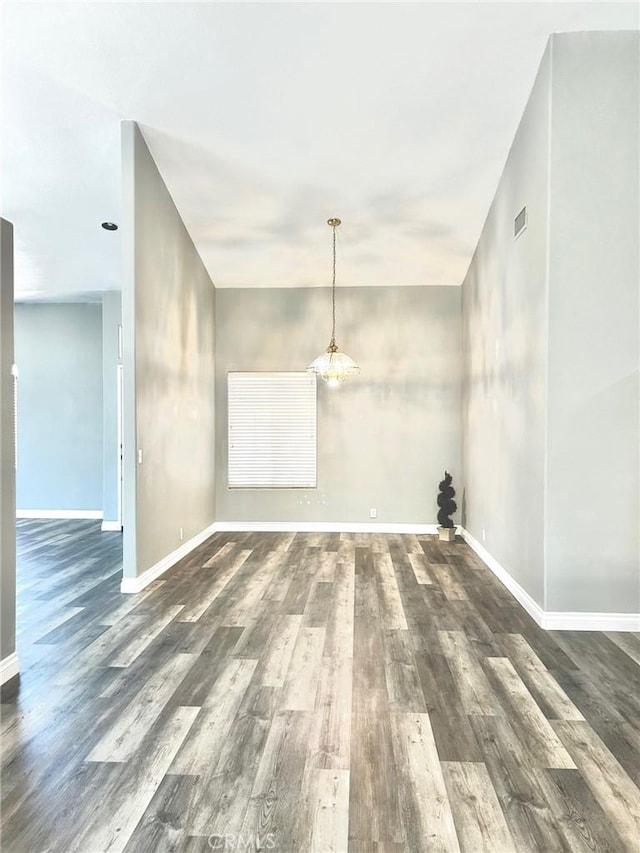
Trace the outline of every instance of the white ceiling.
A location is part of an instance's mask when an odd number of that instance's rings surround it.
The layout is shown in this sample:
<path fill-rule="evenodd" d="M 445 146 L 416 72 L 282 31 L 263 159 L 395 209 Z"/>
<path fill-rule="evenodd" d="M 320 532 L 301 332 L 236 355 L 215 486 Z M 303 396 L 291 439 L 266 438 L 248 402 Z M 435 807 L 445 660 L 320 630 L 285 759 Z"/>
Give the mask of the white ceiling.
<path fill-rule="evenodd" d="M 330 281 L 330 215 L 343 218 L 338 234 L 338 285 L 459 285 L 464 276 L 551 31 L 639 28 L 639 7 L 636 2 L 500 3 L 320 3 L 5 2 L 3 7 L 2 212 L 16 227 L 16 289 L 20 298 L 52 298 L 120 287 L 120 233 L 101 230 L 102 220 L 120 221 L 120 119 L 136 119 L 214 282 L 218 287 L 325 286 Z"/>

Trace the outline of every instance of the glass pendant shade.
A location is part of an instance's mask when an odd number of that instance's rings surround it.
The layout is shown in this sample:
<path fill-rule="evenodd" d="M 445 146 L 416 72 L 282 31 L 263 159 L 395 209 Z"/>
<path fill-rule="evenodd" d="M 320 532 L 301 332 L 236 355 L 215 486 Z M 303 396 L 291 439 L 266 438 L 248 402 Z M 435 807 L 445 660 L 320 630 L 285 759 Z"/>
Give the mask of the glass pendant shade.
<path fill-rule="evenodd" d="M 315 359 L 307 369 L 307 372 L 314 373 L 320 376 L 330 386 L 334 388 L 351 376 L 357 375 L 360 371 L 360 367 L 347 355 L 338 351 L 337 347 L 334 344 L 329 346 L 327 350 Z"/>
<path fill-rule="evenodd" d="M 335 310 L 336 298 L 336 237 L 335 230 L 337 226 L 341 224 L 341 220 L 336 218 L 328 219 L 328 224 L 333 228 L 333 266 L 332 289 L 332 331 L 331 340 L 328 348 L 309 365 L 306 370 L 319 376 L 331 387 L 335 387 L 339 385 L 351 376 L 357 375 L 360 371 L 360 367 L 347 355 L 339 351 L 335 341 L 336 314 Z"/>

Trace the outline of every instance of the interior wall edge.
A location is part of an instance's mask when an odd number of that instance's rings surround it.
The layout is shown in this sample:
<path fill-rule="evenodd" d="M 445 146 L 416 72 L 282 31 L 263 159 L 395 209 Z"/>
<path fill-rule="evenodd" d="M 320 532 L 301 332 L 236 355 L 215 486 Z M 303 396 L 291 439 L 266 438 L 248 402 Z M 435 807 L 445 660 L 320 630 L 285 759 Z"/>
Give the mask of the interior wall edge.
<path fill-rule="evenodd" d="M 14 340 L 14 236 L 13 224 L 0 217 L 0 612 L 0 657 L 7 659 L 16 651 L 16 453 L 14 378 L 15 351 Z"/>
<path fill-rule="evenodd" d="M 121 121 L 122 234 L 122 280 L 121 303 L 122 329 L 123 397 L 122 519 L 123 523 L 123 577 L 135 577 L 137 561 L 137 508 L 136 504 L 137 478 L 136 450 L 137 446 L 136 402 L 136 322 L 135 229 L 135 135 L 137 127 L 135 121 Z"/>

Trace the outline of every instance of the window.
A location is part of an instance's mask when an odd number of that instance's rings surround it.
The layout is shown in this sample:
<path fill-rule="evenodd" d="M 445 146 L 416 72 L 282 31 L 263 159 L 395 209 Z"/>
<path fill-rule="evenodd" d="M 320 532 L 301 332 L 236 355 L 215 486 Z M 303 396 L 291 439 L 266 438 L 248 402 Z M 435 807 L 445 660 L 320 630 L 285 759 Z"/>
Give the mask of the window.
<path fill-rule="evenodd" d="M 317 400 L 316 377 L 305 372 L 269 373 L 251 373 L 229 372 L 228 378 L 228 488 L 315 488 L 317 484 Z"/>

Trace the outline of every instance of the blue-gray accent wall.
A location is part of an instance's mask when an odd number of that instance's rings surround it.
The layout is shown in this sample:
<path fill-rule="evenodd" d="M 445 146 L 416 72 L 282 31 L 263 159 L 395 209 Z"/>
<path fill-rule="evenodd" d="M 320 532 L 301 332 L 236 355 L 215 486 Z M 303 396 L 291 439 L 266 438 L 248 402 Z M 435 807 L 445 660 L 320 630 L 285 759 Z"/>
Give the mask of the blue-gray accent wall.
<path fill-rule="evenodd" d="M 82 510 L 101 511 L 103 503 L 103 423 L 102 309 L 99 303 L 23 303 L 15 305 L 15 354 L 18 371 L 18 437 L 17 510 Z"/>

